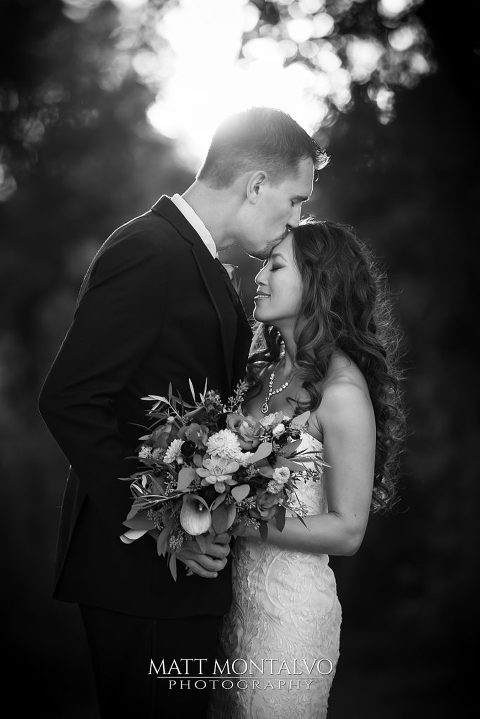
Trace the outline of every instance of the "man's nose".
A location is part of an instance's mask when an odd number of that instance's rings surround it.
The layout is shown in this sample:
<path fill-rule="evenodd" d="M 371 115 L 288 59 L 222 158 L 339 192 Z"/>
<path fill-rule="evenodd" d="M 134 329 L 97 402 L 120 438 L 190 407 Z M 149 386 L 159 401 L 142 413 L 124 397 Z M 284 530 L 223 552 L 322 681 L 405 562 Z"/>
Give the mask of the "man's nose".
<path fill-rule="evenodd" d="M 297 228 L 300 222 L 301 212 L 301 204 L 297 207 L 293 208 L 293 209 L 287 228 Z"/>

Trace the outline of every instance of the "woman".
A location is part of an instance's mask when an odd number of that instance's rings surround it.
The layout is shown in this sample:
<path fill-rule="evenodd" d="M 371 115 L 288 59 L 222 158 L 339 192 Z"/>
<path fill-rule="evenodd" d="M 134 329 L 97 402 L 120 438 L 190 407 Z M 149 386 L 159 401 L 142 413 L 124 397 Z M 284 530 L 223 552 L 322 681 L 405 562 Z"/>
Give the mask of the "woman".
<path fill-rule="evenodd" d="M 249 391 L 243 412 L 260 420 L 274 411 L 290 416 L 309 410 L 308 431 L 303 435 L 301 449 L 320 454 L 326 464 L 321 478 L 298 485 L 298 502 L 307 506 L 306 527 L 292 514 L 280 532 L 270 520 L 267 542 L 262 542 L 255 526 L 244 529 L 233 550 L 233 602 L 222 628 L 220 650 L 243 680 L 213 693 L 211 717 L 280 719 L 326 717 L 328 697 L 338 658 L 341 615 L 334 576 L 328 565 L 328 554 L 353 556 L 362 543 L 370 510 L 390 507 L 394 497 L 394 470 L 402 423 L 392 328 L 378 275 L 368 253 L 349 228 L 335 223 L 306 221 L 277 245 L 257 276 L 254 318 L 260 322 L 248 368 Z"/>

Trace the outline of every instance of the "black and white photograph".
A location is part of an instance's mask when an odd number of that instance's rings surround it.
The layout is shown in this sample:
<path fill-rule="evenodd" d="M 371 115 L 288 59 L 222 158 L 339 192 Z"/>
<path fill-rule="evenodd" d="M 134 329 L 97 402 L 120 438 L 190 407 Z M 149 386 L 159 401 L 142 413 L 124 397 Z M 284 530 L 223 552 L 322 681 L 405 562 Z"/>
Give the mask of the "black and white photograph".
<path fill-rule="evenodd" d="M 480 40 L 473 1 L 456 5 L 426 0 L 3 0 L 0 7 L 0 467 L 2 479 L 4 699 L 16 716 L 73 719 L 466 719 L 478 715 L 473 696 L 477 636 L 480 482 L 478 345 Z"/>

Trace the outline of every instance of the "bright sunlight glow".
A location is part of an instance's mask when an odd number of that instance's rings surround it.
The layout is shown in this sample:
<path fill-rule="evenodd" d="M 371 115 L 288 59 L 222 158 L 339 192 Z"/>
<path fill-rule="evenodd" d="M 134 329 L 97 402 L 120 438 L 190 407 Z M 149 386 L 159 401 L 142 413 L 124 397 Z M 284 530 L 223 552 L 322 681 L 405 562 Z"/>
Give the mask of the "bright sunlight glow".
<path fill-rule="evenodd" d="M 181 0 L 179 4 L 163 17 L 158 26 L 158 32 L 168 39 L 173 55 L 171 72 L 154 104 L 149 109 L 147 115 L 151 124 L 164 135 L 178 141 L 177 145 L 191 165 L 196 166 L 205 153 L 215 127 L 227 115 L 253 105 L 264 105 L 279 108 L 289 113 L 309 132 L 316 130 L 327 112 L 327 106 L 318 95 L 318 80 L 309 68 L 299 61 L 284 67 L 285 49 L 279 42 L 267 37 L 249 40 L 244 49 L 244 57 L 239 59 L 243 32 L 252 23 L 251 8 L 244 0 L 201 0 Z M 309 37 L 299 24 L 292 39 L 298 42 Z"/>

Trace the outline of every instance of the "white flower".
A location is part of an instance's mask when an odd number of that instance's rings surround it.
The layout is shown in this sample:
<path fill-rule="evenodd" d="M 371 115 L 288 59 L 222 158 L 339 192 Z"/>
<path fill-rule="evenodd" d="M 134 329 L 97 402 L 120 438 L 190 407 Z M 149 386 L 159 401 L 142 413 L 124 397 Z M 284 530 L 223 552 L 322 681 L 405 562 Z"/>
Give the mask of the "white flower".
<path fill-rule="evenodd" d="M 138 455 L 140 459 L 149 459 L 151 456 L 152 452 L 151 448 L 150 448 L 146 446 L 142 446 L 140 450 Z"/>
<path fill-rule="evenodd" d="M 152 458 L 155 460 L 161 459 L 162 450 L 159 448 L 155 448 L 152 452 Z"/>
<path fill-rule="evenodd" d="M 268 482 L 266 491 L 273 494 L 278 494 L 283 488 L 283 483 L 278 483 L 273 479 Z"/>
<path fill-rule="evenodd" d="M 287 467 L 278 467 L 274 469 L 273 476 L 274 480 L 279 483 L 284 484 L 287 482 L 290 476 L 290 469 Z"/>
<path fill-rule="evenodd" d="M 242 459 L 243 454 L 237 437 L 235 433 L 229 429 L 224 429 L 214 434 L 208 439 L 207 446 L 207 453 L 213 456 L 222 456 L 235 461 L 240 462 Z"/>
<path fill-rule="evenodd" d="M 221 493 L 225 491 L 225 484 L 234 485 L 237 483 L 231 475 L 235 473 L 239 468 L 238 462 L 232 461 L 228 458 L 216 456 L 212 457 L 205 457 L 203 460 L 203 467 L 196 470 L 198 475 L 202 478 L 202 485 L 209 484 L 213 484 L 217 492 Z"/>
<path fill-rule="evenodd" d="M 241 457 L 241 458 L 237 460 L 240 464 L 241 466 L 248 467 L 251 462 L 252 457 L 254 456 L 254 452 L 242 452 Z"/>
<path fill-rule="evenodd" d="M 280 423 L 276 425 L 272 431 L 273 437 L 277 438 L 278 437 L 282 435 L 285 431 L 285 425 L 282 423 Z"/>
<path fill-rule="evenodd" d="M 171 464 L 179 458 L 180 454 L 180 449 L 183 443 L 183 440 L 178 438 L 173 440 L 167 449 L 165 453 L 164 459 L 164 463 Z"/>

